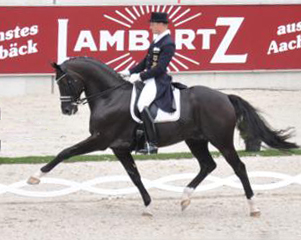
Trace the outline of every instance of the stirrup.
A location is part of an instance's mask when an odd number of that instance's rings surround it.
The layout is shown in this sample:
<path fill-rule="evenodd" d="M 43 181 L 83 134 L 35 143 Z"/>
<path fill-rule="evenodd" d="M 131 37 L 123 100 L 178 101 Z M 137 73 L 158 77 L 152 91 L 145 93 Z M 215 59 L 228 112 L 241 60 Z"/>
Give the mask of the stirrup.
<path fill-rule="evenodd" d="M 147 155 L 153 154 L 157 154 L 158 152 L 158 148 L 155 144 L 151 143 L 147 143 L 146 142 L 145 147 L 144 149 L 140 149 L 138 152 L 142 154 L 146 154 L 144 155 L 149 154 Z"/>

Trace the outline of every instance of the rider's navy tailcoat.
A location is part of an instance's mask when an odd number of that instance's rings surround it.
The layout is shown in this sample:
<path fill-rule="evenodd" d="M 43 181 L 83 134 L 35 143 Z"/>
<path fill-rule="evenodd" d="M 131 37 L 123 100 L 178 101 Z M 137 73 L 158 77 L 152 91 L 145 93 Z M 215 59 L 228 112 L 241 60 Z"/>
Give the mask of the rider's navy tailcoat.
<path fill-rule="evenodd" d="M 175 52 L 175 44 L 169 33 L 167 35 L 155 43 L 153 42 L 150 46 L 148 50 L 147 56 L 137 65 L 130 69 L 130 74 L 136 73 L 140 73 L 141 80 L 143 81 L 151 78 L 155 78 L 157 88 L 157 92 L 156 96 L 155 101 L 158 107 L 167 112 L 174 112 L 175 110 L 173 107 L 173 98 L 171 82 L 173 78 L 167 74 L 167 68 Z"/>

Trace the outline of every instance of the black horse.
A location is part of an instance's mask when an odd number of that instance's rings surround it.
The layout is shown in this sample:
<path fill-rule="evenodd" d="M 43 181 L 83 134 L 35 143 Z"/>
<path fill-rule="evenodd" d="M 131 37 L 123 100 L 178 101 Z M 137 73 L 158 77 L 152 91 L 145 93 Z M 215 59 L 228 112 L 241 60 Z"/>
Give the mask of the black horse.
<path fill-rule="evenodd" d="M 178 121 L 169 123 L 156 123 L 158 134 L 158 143 L 159 147 L 167 146 L 184 140 L 200 165 L 200 171 L 192 181 L 185 188 L 181 204 L 184 210 L 190 203 L 190 197 L 193 191 L 217 166 L 208 150 L 209 142 L 218 149 L 232 168 L 242 183 L 247 198 L 250 205 L 251 215 L 259 215 L 260 211 L 255 205 L 253 196 L 254 196 L 248 177 L 245 165 L 240 159 L 234 147 L 233 140 L 234 129 L 237 123 L 244 121 L 253 135 L 265 142 L 268 146 L 279 149 L 285 149 L 298 148 L 296 144 L 285 141 L 292 135 L 287 131 L 276 131 L 271 129 L 248 102 L 235 95 L 227 95 L 218 91 L 202 86 L 194 86 L 181 91 L 181 116 Z M 110 148 L 123 165 L 130 177 L 141 193 L 146 209 L 150 206 L 151 199 L 141 180 L 140 175 L 131 154 L 133 147 L 135 132 L 137 124 L 131 117 L 129 108 L 133 85 L 123 79 L 113 70 L 103 63 L 91 58 L 77 57 L 66 61 L 60 65 L 53 63 L 56 73 L 56 80 L 59 87 L 61 98 L 61 107 L 63 114 L 71 115 L 77 112 L 77 105 L 80 101 L 80 96 L 83 91 L 91 111 L 90 124 L 90 130 L 91 136 L 85 140 L 60 152 L 54 159 L 43 167 L 27 181 L 32 184 L 38 184 L 41 177 L 52 170 L 57 164 L 73 156 Z"/>

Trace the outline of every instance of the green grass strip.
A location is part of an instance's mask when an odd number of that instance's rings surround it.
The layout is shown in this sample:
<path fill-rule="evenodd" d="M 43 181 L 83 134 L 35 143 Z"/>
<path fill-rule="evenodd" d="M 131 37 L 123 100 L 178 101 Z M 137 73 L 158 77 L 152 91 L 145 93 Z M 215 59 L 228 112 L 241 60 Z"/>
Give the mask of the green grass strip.
<path fill-rule="evenodd" d="M 29 157 L 0 157 L 0 164 L 37 164 L 46 163 L 52 160 L 55 156 L 31 156 Z M 267 149 L 269 150 L 265 150 L 258 152 L 254 152 L 238 151 L 240 157 L 255 156 L 269 157 L 274 156 L 284 156 L 301 155 L 301 149 L 298 149 L 286 151 L 282 151 L 271 149 Z M 180 153 L 163 153 L 155 155 L 137 155 L 133 154 L 135 160 L 158 160 L 181 159 L 189 159 L 193 158 L 192 154 L 187 152 Z M 68 162 L 82 162 L 91 161 L 95 162 L 106 161 L 116 161 L 116 156 L 109 154 L 102 155 L 87 155 L 77 156 L 65 161 Z M 221 153 L 217 152 L 211 152 L 213 157 L 219 157 Z"/>

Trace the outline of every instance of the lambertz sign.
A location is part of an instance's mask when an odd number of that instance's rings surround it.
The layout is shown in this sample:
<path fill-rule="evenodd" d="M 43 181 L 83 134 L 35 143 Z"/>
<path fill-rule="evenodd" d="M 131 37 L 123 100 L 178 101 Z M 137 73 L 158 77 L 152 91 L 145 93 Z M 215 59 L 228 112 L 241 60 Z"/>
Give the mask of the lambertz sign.
<path fill-rule="evenodd" d="M 154 11 L 168 12 L 170 20 L 169 28 L 176 43 L 176 53 L 169 66 L 169 71 L 203 71 L 281 69 L 301 69 L 301 5 L 219 6 L 160 5 L 156 6 L 140 5 L 142 6 L 112 6 L 90 7 L 0 7 L 0 73 L 53 73 L 49 63 L 56 61 L 60 63 L 71 57 L 80 56 L 87 56 L 96 58 L 108 64 L 117 71 L 129 68 L 143 58 L 153 38 L 149 28 L 150 13 Z"/>

